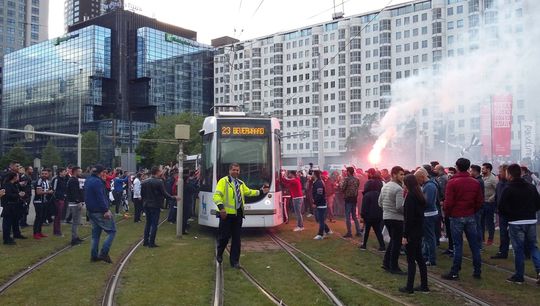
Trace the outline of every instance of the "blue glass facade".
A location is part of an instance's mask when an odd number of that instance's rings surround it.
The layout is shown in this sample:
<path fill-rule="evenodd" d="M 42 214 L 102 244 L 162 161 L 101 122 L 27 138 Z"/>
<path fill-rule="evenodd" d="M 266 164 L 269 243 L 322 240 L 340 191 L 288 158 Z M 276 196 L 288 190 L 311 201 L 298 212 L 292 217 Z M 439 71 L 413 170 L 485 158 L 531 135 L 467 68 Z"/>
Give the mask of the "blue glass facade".
<path fill-rule="evenodd" d="M 143 27 L 137 30 L 137 78 L 150 78 L 148 104 L 157 107 L 156 115 L 174 114 L 184 112 L 191 112 L 201 114 L 208 114 L 213 100 L 213 52 L 211 48 L 192 40 L 147 27 Z"/>
<path fill-rule="evenodd" d="M 135 148 L 140 134 L 152 127 L 157 116 L 189 112 L 208 115 L 213 102 L 213 49 L 186 37 L 197 37 L 195 32 L 160 23 L 152 19 L 124 11 L 117 11 L 69 28 L 70 32 L 63 36 L 12 53 L 5 57 L 4 82 L 4 100 L 1 106 L 1 126 L 6 128 L 21 129 L 29 123 L 38 131 L 78 134 L 79 106 L 82 106 L 82 132 L 92 130 L 98 132 L 100 158 L 99 162 L 109 165 L 115 164 L 115 154 L 121 147 L 124 151 Z M 36 135 L 36 140 L 31 142 L 25 140 L 23 134 L 2 132 L 2 151 L 7 151 L 13 144 L 20 143 L 37 158 L 42 151 L 50 137 Z M 67 162 L 75 163 L 76 159 L 76 141 L 72 139 L 52 138 Z"/>
<path fill-rule="evenodd" d="M 97 115 L 93 112 L 103 104 L 103 80 L 110 78 L 111 70 L 111 29 L 95 26 L 91 26 L 80 30 L 69 33 L 64 36 L 47 41 L 10 53 L 4 57 L 4 67 L 2 113 L 2 127 L 21 129 L 27 124 L 33 125 L 35 130 L 77 134 L 79 117 L 79 107 L 82 106 L 82 118 L 83 126 L 95 120 Z M 37 136 L 34 142 L 27 144 L 34 151 L 39 151 L 45 145 L 49 138 L 45 136 Z M 10 134 L 4 133 L 3 140 L 4 147 L 9 146 L 23 139 L 21 134 Z M 72 151 L 74 140 L 58 139 L 57 145 L 66 151 Z"/>

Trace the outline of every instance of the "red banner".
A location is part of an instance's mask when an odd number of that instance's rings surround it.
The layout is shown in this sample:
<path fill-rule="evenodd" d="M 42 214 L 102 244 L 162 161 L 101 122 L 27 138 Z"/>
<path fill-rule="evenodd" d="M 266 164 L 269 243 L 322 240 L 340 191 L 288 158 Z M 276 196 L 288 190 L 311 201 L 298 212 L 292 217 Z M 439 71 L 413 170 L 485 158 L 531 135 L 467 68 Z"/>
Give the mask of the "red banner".
<path fill-rule="evenodd" d="M 512 103 L 513 99 L 511 95 L 498 95 L 492 97 L 492 139 L 493 155 L 498 156 L 511 156 L 511 136 L 512 114 Z"/>
<path fill-rule="evenodd" d="M 481 153 L 481 158 L 485 160 L 493 160 L 492 143 L 491 112 L 491 105 L 483 105 L 480 110 L 480 140 L 482 144 Z"/>

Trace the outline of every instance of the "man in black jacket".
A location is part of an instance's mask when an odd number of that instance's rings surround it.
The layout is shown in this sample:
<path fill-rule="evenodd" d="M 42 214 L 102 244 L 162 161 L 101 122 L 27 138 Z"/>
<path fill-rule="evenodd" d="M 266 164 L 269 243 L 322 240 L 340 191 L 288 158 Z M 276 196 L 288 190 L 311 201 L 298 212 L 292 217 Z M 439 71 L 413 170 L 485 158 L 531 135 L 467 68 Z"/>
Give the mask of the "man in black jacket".
<path fill-rule="evenodd" d="M 84 200 L 84 195 L 82 185 L 79 180 L 81 176 L 81 167 L 72 167 L 72 175 L 69 179 L 67 185 L 67 194 L 66 199 L 68 203 L 68 215 L 72 215 L 71 244 L 74 245 L 80 244 L 83 240 L 79 238 L 78 233 L 78 228 L 80 224 L 81 220 L 81 213 L 82 207 Z"/>
<path fill-rule="evenodd" d="M 160 210 L 163 206 L 165 198 L 177 201 L 178 197 L 170 195 L 165 189 L 164 183 L 161 178 L 162 170 L 158 167 L 154 166 L 151 170 L 152 177 L 144 181 L 141 188 L 141 196 L 143 201 L 143 205 L 146 216 L 146 223 L 144 233 L 144 240 L 143 245 L 151 248 L 156 247 L 155 241 L 160 214 Z"/>
<path fill-rule="evenodd" d="M 540 284 L 540 252 L 537 247 L 537 243 L 536 238 L 537 234 L 536 229 L 536 213 L 540 208 L 540 197 L 535 187 L 524 180 L 521 176 L 521 167 L 517 164 L 513 164 L 507 167 L 507 178 L 509 181 L 506 188 L 502 193 L 498 208 L 501 215 L 508 221 L 510 237 L 514 251 L 515 257 L 515 274 L 506 280 L 507 281 L 520 284 L 524 282 L 524 259 L 525 261 L 524 248 L 527 247 L 530 251 L 537 275 L 537 284 Z"/>

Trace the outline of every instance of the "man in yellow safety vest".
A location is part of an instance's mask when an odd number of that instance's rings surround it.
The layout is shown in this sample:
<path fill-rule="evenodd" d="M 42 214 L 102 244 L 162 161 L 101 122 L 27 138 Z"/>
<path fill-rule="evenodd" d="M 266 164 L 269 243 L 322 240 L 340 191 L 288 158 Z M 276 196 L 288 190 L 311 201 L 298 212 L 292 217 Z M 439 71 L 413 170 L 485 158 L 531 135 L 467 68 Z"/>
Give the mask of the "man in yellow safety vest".
<path fill-rule="evenodd" d="M 220 264 L 223 260 L 222 255 L 232 235 L 230 261 L 232 268 L 240 268 L 239 262 L 241 247 L 241 241 L 240 236 L 242 224 L 244 216 L 244 198 L 258 196 L 262 193 L 269 193 L 269 187 L 266 183 L 261 190 L 253 190 L 247 187 L 244 182 L 239 179 L 240 167 L 238 163 L 232 163 L 229 167 L 229 175 L 222 178 L 218 181 L 215 192 L 212 199 L 219 209 L 220 224 L 219 222 L 218 242 L 216 259 Z"/>

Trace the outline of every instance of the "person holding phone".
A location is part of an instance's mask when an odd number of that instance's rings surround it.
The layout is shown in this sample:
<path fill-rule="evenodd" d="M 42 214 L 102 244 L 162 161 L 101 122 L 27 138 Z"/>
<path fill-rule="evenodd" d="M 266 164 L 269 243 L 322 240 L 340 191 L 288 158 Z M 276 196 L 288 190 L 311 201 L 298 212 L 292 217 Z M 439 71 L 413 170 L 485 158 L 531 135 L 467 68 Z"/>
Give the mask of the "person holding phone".
<path fill-rule="evenodd" d="M 215 192 L 213 196 L 213 200 L 219 211 L 218 215 L 220 219 L 219 223 L 217 252 L 216 257 L 217 262 L 221 264 L 223 259 L 222 256 L 230 238 L 232 237 L 230 257 L 230 263 L 233 268 L 240 268 L 239 262 L 241 249 L 241 229 L 244 216 L 244 201 L 245 197 L 255 197 L 269 192 L 269 185 L 265 183 L 260 190 L 254 190 L 247 187 L 245 183 L 239 179 L 240 171 L 240 165 L 237 163 L 231 163 L 229 167 L 229 175 L 222 178 L 218 181 Z"/>

